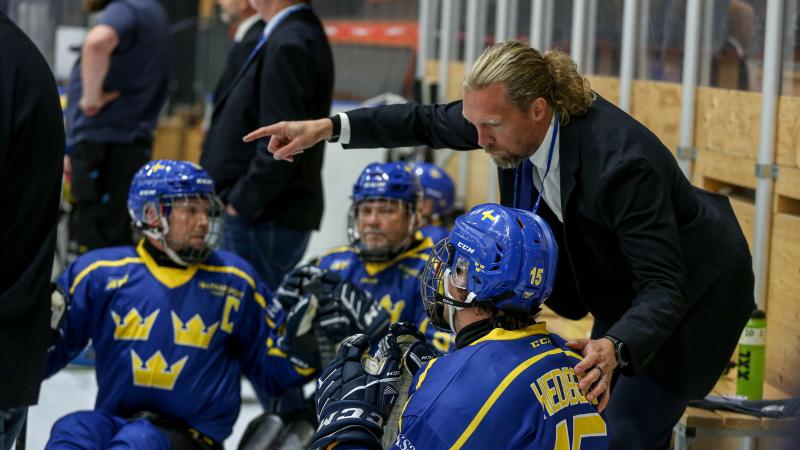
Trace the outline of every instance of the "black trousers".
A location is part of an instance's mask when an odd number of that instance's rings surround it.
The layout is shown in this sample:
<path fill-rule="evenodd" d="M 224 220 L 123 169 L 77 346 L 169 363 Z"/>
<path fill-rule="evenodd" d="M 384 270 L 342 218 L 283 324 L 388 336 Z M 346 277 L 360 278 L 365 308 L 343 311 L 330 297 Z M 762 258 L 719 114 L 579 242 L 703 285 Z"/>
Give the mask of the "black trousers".
<path fill-rule="evenodd" d="M 690 399 L 674 393 L 661 384 L 645 374 L 640 374 L 635 377 L 618 376 L 614 384 L 610 401 L 605 414 L 608 425 L 608 434 L 610 439 L 609 450 L 669 450 L 672 428 L 678 422 Z"/>
<path fill-rule="evenodd" d="M 72 193 L 75 203 L 69 222 L 69 233 L 72 251 L 78 255 L 94 249 L 111 246 L 130 245 L 133 241 L 129 215 L 127 211 L 127 201 L 131 180 L 136 171 L 150 159 L 151 151 L 151 141 L 140 141 L 128 144 L 98 143 L 85 141 L 77 144 L 71 157 L 72 165 Z"/>

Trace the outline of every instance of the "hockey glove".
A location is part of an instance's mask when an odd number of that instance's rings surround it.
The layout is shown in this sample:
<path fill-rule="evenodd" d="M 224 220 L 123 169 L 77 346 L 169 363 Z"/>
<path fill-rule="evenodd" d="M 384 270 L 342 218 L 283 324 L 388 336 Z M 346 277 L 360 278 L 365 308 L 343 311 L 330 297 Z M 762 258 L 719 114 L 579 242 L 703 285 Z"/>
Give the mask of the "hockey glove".
<path fill-rule="evenodd" d="M 329 297 L 320 297 L 320 323 L 326 319 L 333 321 L 333 317 L 338 316 L 343 328 L 346 324 L 351 327 L 349 334 L 356 332 L 365 333 L 371 342 L 374 342 L 387 331 L 390 321 L 390 314 L 376 302 L 369 294 L 350 282 L 341 282 L 331 293 Z"/>
<path fill-rule="evenodd" d="M 316 315 L 316 306 L 309 296 L 304 296 L 290 309 L 285 319 L 283 334 L 278 338 L 277 347 L 284 352 L 292 363 L 301 369 L 320 368 L 320 360 L 316 337 L 312 329 L 313 322 Z"/>
<path fill-rule="evenodd" d="M 355 335 L 344 340 L 333 363 L 327 368 L 320 378 L 315 398 L 319 423 L 312 448 L 320 449 L 337 442 L 354 444 L 371 449 L 379 449 L 384 425 L 390 414 L 398 397 L 397 384 L 400 374 L 400 355 L 392 351 L 380 359 L 372 358 L 364 354 L 370 347 L 369 339 L 364 335 Z"/>
<path fill-rule="evenodd" d="M 400 322 L 390 325 L 389 332 L 380 342 L 376 357 L 395 353 L 401 355 L 403 364 L 408 370 L 412 378 L 417 373 L 420 368 L 436 357 L 440 356 L 439 352 L 430 344 L 426 340 L 425 336 L 421 333 L 413 323 L 407 322 Z"/>
<path fill-rule="evenodd" d="M 303 297 L 311 292 L 318 296 L 317 290 L 322 289 L 332 290 L 339 282 L 340 278 L 336 275 L 321 269 L 313 265 L 308 264 L 303 266 L 298 266 L 286 274 L 281 284 L 275 293 L 275 298 L 286 311 L 290 310 Z"/>

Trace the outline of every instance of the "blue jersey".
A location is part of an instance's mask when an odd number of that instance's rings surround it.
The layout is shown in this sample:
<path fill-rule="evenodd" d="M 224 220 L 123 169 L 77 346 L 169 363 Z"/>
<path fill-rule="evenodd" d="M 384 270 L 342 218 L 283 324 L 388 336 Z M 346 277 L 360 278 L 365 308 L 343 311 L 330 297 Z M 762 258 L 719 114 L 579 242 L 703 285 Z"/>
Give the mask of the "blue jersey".
<path fill-rule="evenodd" d="M 449 351 L 454 340 L 452 334 L 438 331 L 430 325 L 422 301 L 419 277 L 427 261 L 432 243 L 429 238 L 413 243 L 411 248 L 389 261 L 383 262 L 365 262 L 359 258 L 356 249 L 348 246 L 335 248 L 329 251 L 320 258 L 317 266 L 337 274 L 343 279 L 351 282 L 370 294 L 374 300 L 390 313 L 392 323 L 403 321 L 415 323 L 433 345 L 441 352 Z"/>
<path fill-rule="evenodd" d="M 421 227 L 418 231 L 418 237 L 423 238 L 430 238 L 434 244 L 449 236 L 450 230 L 446 227 L 432 224 Z"/>
<path fill-rule="evenodd" d="M 562 338 L 547 332 L 544 322 L 516 331 L 496 329 L 466 347 L 431 361 L 414 379 L 409 399 L 402 414 L 398 436 L 393 449 L 513 449 L 575 449 L 590 450 L 605 449 L 608 443 L 606 422 L 593 404 L 588 402 L 580 391 L 578 378 L 572 369 L 581 357 L 567 349 Z"/>
<path fill-rule="evenodd" d="M 230 433 L 240 409 L 240 377 L 245 374 L 260 392 L 275 395 L 302 383 L 310 374 L 292 365 L 281 351 L 273 347 L 275 327 L 280 325 L 283 313 L 268 300 L 267 290 L 246 262 L 232 253 L 216 251 L 202 264 L 183 269 L 158 266 L 141 244 L 137 247 L 120 247 L 97 250 L 85 254 L 68 267 L 58 280 L 59 287 L 69 298 L 71 305 L 60 331 L 61 337 L 47 355 L 47 376 L 61 369 L 91 341 L 96 351 L 96 373 L 98 388 L 96 408 L 124 418 L 141 411 L 148 411 L 178 420 L 221 443 Z"/>

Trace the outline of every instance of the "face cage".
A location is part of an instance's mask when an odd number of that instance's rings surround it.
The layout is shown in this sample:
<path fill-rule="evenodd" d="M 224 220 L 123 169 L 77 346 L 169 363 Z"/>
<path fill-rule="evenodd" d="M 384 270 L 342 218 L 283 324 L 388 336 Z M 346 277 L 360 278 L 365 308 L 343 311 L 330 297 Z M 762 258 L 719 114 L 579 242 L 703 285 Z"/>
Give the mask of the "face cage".
<path fill-rule="evenodd" d="M 439 330 L 448 332 L 452 331 L 449 323 L 446 317 L 444 305 L 450 305 L 457 308 L 464 308 L 474 306 L 475 293 L 469 293 L 465 302 L 457 300 L 448 295 L 445 283 L 450 278 L 455 286 L 466 290 L 466 284 L 457 282 L 457 278 L 449 275 L 457 268 L 451 266 L 455 247 L 449 242 L 449 238 L 445 238 L 436 244 L 431 250 L 430 255 L 420 278 L 423 303 L 428 317 L 432 325 Z M 458 264 L 463 263 L 460 258 Z"/>
<path fill-rule="evenodd" d="M 409 245 L 406 243 L 393 247 L 386 246 L 378 249 L 368 249 L 363 245 L 357 224 L 357 208 L 359 203 L 353 202 L 350 207 L 348 214 L 348 221 L 347 232 L 350 245 L 359 248 L 359 255 L 364 261 L 371 262 L 384 262 L 390 260 L 399 254 Z M 406 206 L 408 218 L 408 226 L 407 237 L 409 242 L 414 238 L 416 230 L 416 207 L 412 204 L 400 199 L 380 197 L 373 197 L 361 201 L 378 200 L 383 200 L 399 202 Z"/>
<path fill-rule="evenodd" d="M 221 243 L 223 226 L 224 208 L 222 203 L 214 194 L 191 194 L 187 195 L 165 196 L 160 198 L 157 206 L 159 211 L 158 226 L 143 225 L 142 234 L 157 240 L 161 243 L 167 256 L 178 264 L 185 266 L 202 263 Z M 187 245 L 182 245 L 175 249 L 168 243 L 167 238 L 170 230 L 168 218 L 176 201 L 193 199 L 191 198 L 205 199 L 209 200 L 208 219 L 208 230 L 205 235 L 203 248 L 198 249 Z"/>

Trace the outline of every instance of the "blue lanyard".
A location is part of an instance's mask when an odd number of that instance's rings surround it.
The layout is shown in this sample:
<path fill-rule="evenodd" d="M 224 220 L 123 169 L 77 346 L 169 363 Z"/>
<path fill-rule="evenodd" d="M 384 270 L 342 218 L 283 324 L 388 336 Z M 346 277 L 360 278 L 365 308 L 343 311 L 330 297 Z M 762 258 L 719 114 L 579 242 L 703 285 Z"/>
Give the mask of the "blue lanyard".
<path fill-rule="evenodd" d="M 299 4 L 284 9 L 272 18 L 267 24 L 261 37 L 249 55 L 244 64 L 243 67 L 245 67 L 249 64 L 266 42 L 271 34 L 285 18 L 297 11 L 311 9 L 309 5 L 305 4 Z"/>
<path fill-rule="evenodd" d="M 545 181 L 546 177 L 549 172 L 554 152 L 557 137 L 559 129 L 559 117 L 557 112 L 554 112 L 554 130 L 551 139 L 545 173 L 542 177 L 542 185 L 535 203 L 533 207 L 532 212 L 536 214 L 545 189 Z M 523 207 L 527 208 L 527 206 L 519 205 L 519 192 L 520 187 L 519 182 L 519 174 L 525 162 L 519 164 L 515 171 L 515 180 L 514 184 L 515 188 L 514 205 L 517 208 Z M 530 170 L 538 170 L 535 166 Z"/>

